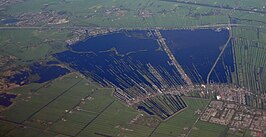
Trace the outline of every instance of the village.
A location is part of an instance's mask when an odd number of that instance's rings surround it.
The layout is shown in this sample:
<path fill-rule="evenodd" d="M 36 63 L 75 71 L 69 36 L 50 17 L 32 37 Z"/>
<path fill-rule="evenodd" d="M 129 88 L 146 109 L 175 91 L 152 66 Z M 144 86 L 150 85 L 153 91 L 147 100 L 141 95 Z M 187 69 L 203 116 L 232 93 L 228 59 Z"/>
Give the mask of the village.
<path fill-rule="evenodd" d="M 200 120 L 205 121 L 209 121 L 207 122 L 228 126 L 230 130 L 234 132 L 238 131 L 242 131 L 246 129 L 250 130 L 251 131 L 251 135 L 256 136 L 264 136 L 266 133 L 266 112 L 261 110 L 255 109 L 247 106 L 235 104 L 235 103 L 224 101 L 211 101 L 207 108 L 205 110 L 200 118 Z"/>

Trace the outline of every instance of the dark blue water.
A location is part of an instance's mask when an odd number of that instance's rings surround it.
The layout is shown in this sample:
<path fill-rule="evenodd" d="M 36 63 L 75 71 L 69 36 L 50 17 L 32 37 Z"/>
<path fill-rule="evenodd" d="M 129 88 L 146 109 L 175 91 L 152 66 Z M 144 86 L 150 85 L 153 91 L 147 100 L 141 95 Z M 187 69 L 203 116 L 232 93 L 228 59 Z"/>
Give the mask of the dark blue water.
<path fill-rule="evenodd" d="M 148 110 L 146 107 L 142 106 L 138 106 L 137 109 L 140 110 L 144 111 L 145 112 L 150 115 L 154 115 L 154 113 Z"/>
<path fill-rule="evenodd" d="M 228 30 L 223 30 L 219 32 L 213 30 L 207 29 L 202 30 L 193 30 L 195 31 L 187 30 L 179 30 L 161 31 L 162 35 L 166 38 L 168 45 L 177 60 L 180 64 L 184 70 L 192 80 L 195 83 L 206 83 L 208 74 L 215 61 L 220 53 L 222 48 L 227 41 L 229 36 Z M 224 70 L 223 66 L 220 61 L 217 65 L 216 69 L 215 69 L 217 73 L 219 78 L 213 75 L 210 76 L 211 81 L 216 82 L 224 83 L 228 82 L 224 72 L 225 68 Z M 227 65 L 233 68 L 233 64 L 231 63 L 233 60 L 232 54 L 225 53 L 230 57 L 223 58 L 228 62 Z M 231 52 L 229 48 L 226 52 Z"/>
<path fill-rule="evenodd" d="M 155 40 L 151 40 L 152 38 L 153 37 L 148 37 L 148 33 L 143 33 L 143 31 L 129 31 L 131 32 L 123 31 L 125 32 L 115 33 L 110 35 L 106 35 L 90 38 L 84 41 L 79 42 L 74 45 L 68 46 L 73 50 L 79 52 L 86 52 L 90 51 L 95 52 L 106 51 L 115 48 L 118 52 L 120 54 L 125 54 L 129 52 L 139 51 L 144 50 L 156 50 L 153 48 L 156 48 L 157 43 Z"/>
<path fill-rule="evenodd" d="M 68 73 L 69 73 L 69 71 L 68 69 L 57 66 L 43 66 L 37 63 L 32 65 L 29 68 L 29 70 L 25 70 L 21 71 L 14 75 L 9 77 L 7 77 L 7 80 L 12 83 L 15 83 L 20 85 L 24 85 L 32 82 L 39 83 L 43 83 L 59 77 L 64 75 Z M 37 80 L 32 81 L 29 79 L 31 75 L 36 75 L 40 78 Z"/>
<path fill-rule="evenodd" d="M 71 50 L 56 54 L 55 53 L 55 57 L 61 61 L 67 63 L 74 69 L 79 71 L 85 75 L 90 76 L 95 80 L 105 86 L 109 83 L 121 89 L 127 89 L 132 87 L 138 84 L 143 84 L 153 89 L 152 85 L 155 85 L 160 88 L 164 88 L 183 84 L 184 82 L 175 67 L 169 64 L 169 60 L 166 53 L 158 50 L 159 46 L 155 39 L 151 37 L 146 38 L 149 32 L 143 31 L 138 31 L 136 36 L 136 31 L 132 31 L 132 33 L 128 32 L 126 33 L 117 33 L 104 36 L 101 36 L 89 39 L 79 44 L 73 45 L 71 46 Z M 114 51 L 104 52 L 99 52 L 99 51 L 111 49 L 111 48 L 115 48 L 121 53 L 130 53 L 123 56 L 117 55 Z M 160 78 L 155 76 L 150 69 L 155 69 L 160 76 Z M 130 44 L 128 49 L 126 43 Z M 105 46 L 100 48 L 99 45 Z M 77 53 L 82 51 L 83 53 Z M 143 89 L 137 89 L 141 91 Z M 86 51 L 89 53 L 84 53 Z M 90 53 L 92 51 L 95 53 Z"/>
<path fill-rule="evenodd" d="M 18 22 L 20 20 L 12 18 L 10 19 L 6 19 L 0 22 L 3 24 L 14 24 Z"/>
<path fill-rule="evenodd" d="M 29 79 L 30 73 L 29 72 L 25 70 L 26 71 L 21 71 L 17 73 L 16 74 L 9 77 L 7 77 L 8 81 L 12 83 L 17 83 L 15 84 L 22 85 L 30 83 L 29 82 L 28 77 Z"/>
<path fill-rule="evenodd" d="M 165 94 L 164 95 L 155 97 L 153 98 L 145 99 L 138 107 L 138 109 L 143 111 L 149 114 L 155 114 L 161 118 L 161 119 L 165 119 L 169 117 L 179 111 L 187 107 L 185 103 L 181 97 L 177 95 L 173 95 Z"/>
<path fill-rule="evenodd" d="M 53 65 L 58 64 L 60 63 L 57 61 L 49 61 L 45 64 L 49 65 Z"/>
<path fill-rule="evenodd" d="M 220 59 L 212 72 L 210 76 L 210 82 L 213 83 L 217 82 L 224 83 L 232 83 L 232 77 L 231 73 L 235 71 L 234 65 L 235 67 L 234 60 L 232 45 L 231 43 L 226 49 Z"/>
<path fill-rule="evenodd" d="M 170 60 L 165 52 L 158 50 L 160 47 L 156 40 L 146 31 L 126 31 L 90 38 L 76 44 L 69 46 L 70 50 L 53 55 L 59 60 L 68 64 L 74 69 L 87 76 L 89 76 L 104 86 L 111 85 L 123 89 L 127 89 L 135 86 L 138 84 L 143 84 L 152 88 L 152 85 L 156 85 L 160 89 L 165 89 L 179 85 L 185 84 L 180 75 L 173 65 L 170 64 Z M 197 30 L 193 31 L 187 30 L 172 30 L 168 31 L 162 31 L 163 36 L 165 37 L 170 48 L 174 54 L 177 60 L 194 83 L 206 83 L 208 73 L 216 60 L 222 48 L 228 39 L 228 31 L 224 30 L 217 32 L 213 30 Z M 231 48 L 228 48 L 222 58 L 215 68 L 216 75 L 212 74 L 210 78 L 212 82 L 218 82 L 223 83 L 230 82 L 230 71 L 233 71 L 234 66 Z M 116 49 L 118 53 L 114 51 L 109 49 Z"/>
<path fill-rule="evenodd" d="M 12 103 L 12 101 L 11 100 L 15 98 L 16 98 L 17 95 L 5 93 L 0 93 L 0 105 L 6 107 L 10 106 Z"/>
<path fill-rule="evenodd" d="M 33 81 L 37 83 L 42 83 L 55 79 L 68 73 L 69 73 L 69 70 L 68 69 L 57 66 L 43 66 L 39 64 L 35 64 L 30 67 L 31 71 L 31 74 L 35 74 L 36 76 L 36 74 L 40 77 L 37 81 Z"/>
<path fill-rule="evenodd" d="M 117 93 L 123 92 L 130 99 L 141 96 L 147 93 L 157 92 L 157 89 L 163 90 L 167 90 L 180 85 L 184 85 L 185 83 L 178 71 L 170 62 L 171 62 L 167 54 L 162 50 L 154 37 L 146 31 L 128 31 L 126 32 L 121 32 L 90 38 L 76 44 L 69 46 L 69 50 L 59 53 L 53 55 L 62 62 L 67 64 L 72 68 L 80 72 L 86 76 L 90 77 L 104 86 L 112 86 L 122 89 L 115 92 Z M 181 65 L 194 83 L 206 83 L 208 73 L 216 60 L 222 48 L 228 39 L 228 30 L 223 30 L 220 32 L 216 32 L 212 30 L 198 30 L 194 31 L 186 30 L 173 30 L 169 31 L 162 31 L 163 36 L 165 37 L 170 48 L 174 54 L 177 60 Z M 155 114 L 164 119 L 170 116 L 174 113 L 186 107 L 186 105 L 180 96 L 164 96 L 161 100 L 165 104 L 169 104 L 166 102 L 171 102 L 169 106 L 162 105 L 160 101 L 154 100 L 146 100 L 145 103 L 139 105 L 138 109 L 142 110 L 149 114 Z M 230 73 L 234 70 L 233 57 L 232 50 L 230 45 L 225 52 L 215 68 L 215 76 L 213 73 L 210 78 L 212 82 L 220 82 L 225 83 L 231 81 Z M 117 49 L 115 51 L 109 49 Z M 170 107 L 167 109 L 164 107 Z"/>

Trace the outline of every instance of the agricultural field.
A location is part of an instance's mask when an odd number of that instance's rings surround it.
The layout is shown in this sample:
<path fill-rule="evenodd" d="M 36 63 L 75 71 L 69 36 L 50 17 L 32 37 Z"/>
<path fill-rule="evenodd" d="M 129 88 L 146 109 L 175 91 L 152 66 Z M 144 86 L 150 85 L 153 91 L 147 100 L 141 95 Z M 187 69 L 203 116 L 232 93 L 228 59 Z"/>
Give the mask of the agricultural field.
<path fill-rule="evenodd" d="M 13 105 L 1 112 L 0 126 L 1 136 L 9 137 L 10 136 L 53 136 L 57 135 L 68 136 L 99 136 L 103 135 L 114 136 L 150 136 L 148 135 L 159 136 L 163 134 L 171 136 L 186 133 L 188 129 L 192 126 L 198 116 L 197 112 L 203 109 L 207 105 L 208 101 L 203 99 L 184 98 L 184 101 L 187 103 L 188 107 L 166 121 L 162 121 L 156 117 L 149 117 L 145 113 L 138 111 L 131 107 L 128 107 L 111 96 L 112 89 L 101 88 L 97 83 L 92 83 L 72 73 L 59 78 L 44 84 L 31 84 L 8 92 L 19 96 L 14 101 Z"/>
<path fill-rule="evenodd" d="M 222 2 L 218 0 L 205 1 L 197 0 L 185 1 L 159 0 L 123 1 L 119 0 L 111 1 L 107 0 L 91 1 L 82 0 L 70 1 L 58 1 L 46 0 L 42 1 L 32 0 L 27 0 L 23 2 L 4 7 L 1 11 L 2 15 L 0 16 L 3 20 L 8 18 L 21 20 L 19 24 L 23 26 L 76 26 L 99 27 L 107 27 L 138 28 L 156 27 L 169 28 L 179 28 L 202 25 L 226 24 L 229 21 L 228 16 L 235 17 L 240 19 L 261 21 L 265 20 L 265 6 L 262 0 L 254 2 L 246 1 L 241 1 L 236 0 L 232 1 L 228 0 Z M 36 18 L 32 18 L 30 22 L 23 22 L 23 20 L 28 19 L 28 15 L 36 15 Z M 50 17 L 55 16 L 55 20 L 42 18 L 42 11 L 44 15 Z M 250 24 L 247 22 L 241 22 L 244 24 Z M 43 20 L 38 20 L 40 18 Z"/>
<path fill-rule="evenodd" d="M 188 107 L 182 111 L 178 113 L 172 117 L 167 121 L 160 124 L 157 128 L 152 135 L 152 137 L 156 137 L 165 136 L 165 137 L 178 136 L 186 135 L 193 126 L 197 119 L 199 115 L 198 116 L 198 112 L 202 111 L 209 101 L 208 100 L 193 98 L 184 98 L 184 101 L 187 103 Z"/>
<path fill-rule="evenodd" d="M 206 137 L 244 137 L 266 137 L 264 111 L 266 107 L 266 7 L 265 0 L 135 0 L 12 0 L 0 0 L 0 136 L 7 137 L 71 137 L 113 137 L 117 136 L 126 137 Z M 210 102 L 216 100 L 239 105 L 254 111 L 253 124 L 249 124 L 248 128 L 233 132 L 231 123 L 223 125 L 200 119 L 204 112 L 211 109 Z M 248 112 L 245 118 L 250 119 Z"/>
<path fill-rule="evenodd" d="M 226 126 L 223 126 L 209 123 L 201 121 L 198 121 L 192 130 L 189 136 L 192 137 L 206 137 L 204 136 L 208 135 L 212 137 L 218 137 L 226 135 L 227 131 L 226 130 Z"/>
<path fill-rule="evenodd" d="M 241 28 L 237 28 L 233 29 L 233 38 L 232 42 L 234 53 L 236 66 L 236 70 L 234 74 L 232 74 L 233 76 L 233 83 L 242 87 L 244 87 L 256 94 L 256 95 L 263 96 L 265 95 L 265 91 L 266 87 L 265 88 L 266 76 L 265 69 L 264 69 L 266 65 L 265 62 L 266 57 L 265 36 L 266 36 L 265 29 L 260 28 L 254 29 L 242 27 Z M 252 95 L 249 96 L 247 100 L 248 100 L 248 104 L 252 106 L 256 106 L 259 108 L 265 108 L 265 104 L 264 106 L 261 102 L 265 102 L 265 100 L 262 100 Z"/>
<path fill-rule="evenodd" d="M 0 37 L 0 52 L 1 56 L 14 56 L 19 64 L 29 64 L 30 62 L 34 62 L 44 60 L 48 60 L 51 54 L 61 51 L 65 50 L 65 41 L 68 37 L 68 32 L 65 30 L 59 31 L 61 30 L 55 31 L 56 30 L 42 29 L 38 30 L 34 29 L 10 29 L 6 30 L 1 30 Z"/>

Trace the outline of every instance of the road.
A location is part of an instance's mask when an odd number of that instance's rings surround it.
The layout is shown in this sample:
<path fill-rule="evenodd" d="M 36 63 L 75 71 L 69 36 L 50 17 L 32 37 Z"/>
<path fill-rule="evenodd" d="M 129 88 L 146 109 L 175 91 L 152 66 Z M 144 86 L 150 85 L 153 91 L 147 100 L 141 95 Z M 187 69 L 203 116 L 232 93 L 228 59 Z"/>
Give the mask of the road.
<path fill-rule="evenodd" d="M 182 77 L 189 86 L 192 86 L 193 84 L 191 80 L 184 71 L 180 64 L 177 62 L 173 54 L 167 45 L 164 38 L 162 36 L 159 30 L 155 30 L 155 35 L 157 36 L 159 44 L 160 44 L 169 57 L 173 64 L 179 72 Z"/>
<path fill-rule="evenodd" d="M 162 0 L 160 1 L 172 2 L 182 4 L 184 4 L 198 6 L 213 8 L 223 9 L 228 10 L 232 10 L 245 12 L 249 12 L 262 14 L 266 14 L 266 11 L 255 9 L 251 8 L 249 9 L 238 7 L 232 7 L 225 5 L 216 5 L 204 3 L 192 2 L 188 1 L 172 0 Z"/>
<path fill-rule="evenodd" d="M 210 76 L 215 68 L 215 67 L 223 54 L 225 50 L 228 46 L 231 40 L 232 36 L 232 28 L 229 24 L 229 37 L 226 43 L 218 56 L 215 62 L 212 67 L 207 76 L 207 84 L 210 84 Z"/>
<path fill-rule="evenodd" d="M 196 124 L 200 119 L 200 118 L 203 114 L 202 112 L 198 117 L 197 119 L 193 124 L 187 133 L 185 137 L 188 137 L 191 132 L 195 126 Z M 202 111 L 203 113 L 209 105 L 211 101 L 210 99 L 209 102 Z"/>
<path fill-rule="evenodd" d="M 68 26 L 64 27 L 56 26 L 58 27 L 50 26 L 17 26 L 0 26 L 0 29 L 85 29 L 102 28 L 110 28 L 108 27 L 98 27 L 80 26 Z M 262 28 L 266 28 L 266 26 L 249 25 L 247 24 L 230 24 L 220 23 L 222 24 L 218 24 L 202 25 L 191 26 L 183 27 L 184 30 L 185 29 L 192 29 L 209 28 L 226 27 L 247 27 Z M 119 29 L 136 30 L 148 30 L 156 28 L 163 29 L 169 29 L 171 28 L 155 27 L 153 28 L 117 28 Z M 182 29 L 182 28 L 174 28 L 174 27 L 170 29 Z"/>

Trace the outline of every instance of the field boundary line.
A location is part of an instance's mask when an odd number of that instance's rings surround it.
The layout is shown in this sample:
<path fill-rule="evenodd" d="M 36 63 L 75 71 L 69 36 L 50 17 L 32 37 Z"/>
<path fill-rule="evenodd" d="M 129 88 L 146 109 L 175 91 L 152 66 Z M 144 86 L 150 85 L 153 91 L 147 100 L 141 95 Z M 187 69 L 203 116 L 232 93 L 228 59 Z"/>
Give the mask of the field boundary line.
<path fill-rule="evenodd" d="M 156 131 L 159 126 L 160 126 L 161 122 L 153 129 L 153 130 L 148 137 L 151 137 L 155 131 Z"/>
<path fill-rule="evenodd" d="M 27 118 L 20 123 L 23 123 L 31 118 L 36 114 L 46 107 L 53 102 L 66 93 L 75 86 L 82 81 L 82 79 L 80 80 L 70 87 L 60 94 L 53 99 L 49 102 L 33 113 Z"/>
<path fill-rule="evenodd" d="M 193 126 L 194 128 L 196 124 L 200 119 L 200 118 L 203 114 L 203 113 L 207 108 L 212 100 L 210 99 L 208 103 L 204 108 L 202 111 L 202 114 L 200 114 L 194 123 L 186 134 L 186 136 L 184 137 L 188 137 L 191 132 L 193 128 Z"/>
<path fill-rule="evenodd" d="M 107 109 L 108 108 L 116 101 L 114 100 L 109 104 L 100 112 L 99 113 L 99 114 L 95 116 L 92 120 L 85 125 L 74 137 L 78 136 L 81 132 L 85 129 L 93 122 Z"/>

